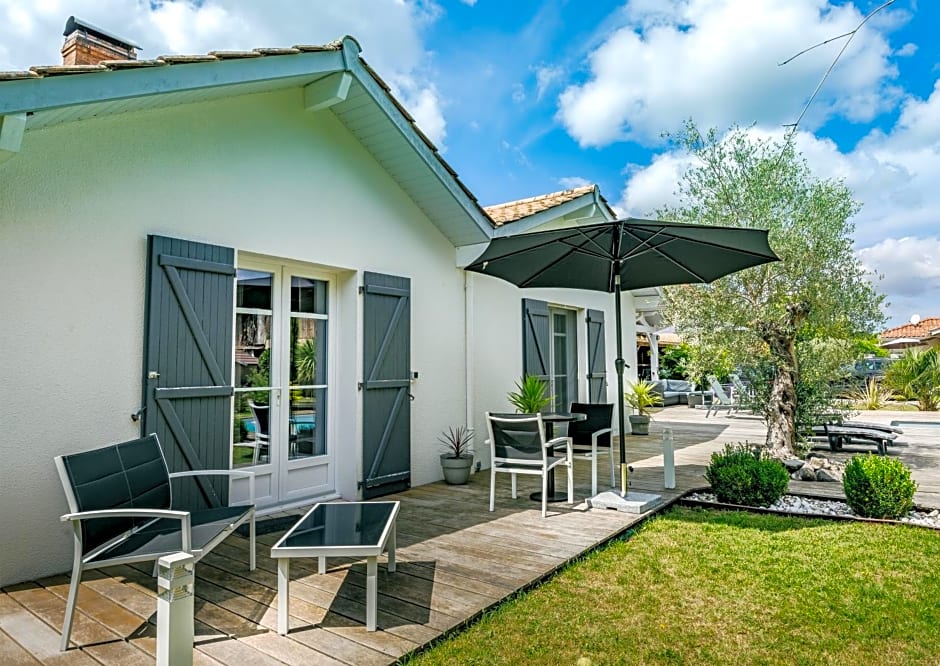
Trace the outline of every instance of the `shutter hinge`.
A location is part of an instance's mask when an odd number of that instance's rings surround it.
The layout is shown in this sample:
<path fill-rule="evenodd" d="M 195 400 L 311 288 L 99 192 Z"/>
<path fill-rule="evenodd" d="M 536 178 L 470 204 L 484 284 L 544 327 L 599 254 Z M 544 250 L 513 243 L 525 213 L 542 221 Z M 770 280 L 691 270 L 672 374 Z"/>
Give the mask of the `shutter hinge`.
<path fill-rule="evenodd" d="M 362 295 L 365 291 L 365 287 L 363 286 L 359 286 L 358 289 L 358 294 Z"/>
<path fill-rule="evenodd" d="M 357 390 L 361 391 L 364 387 L 364 383 L 362 382 L 358 382 L 357 385 Z"/>

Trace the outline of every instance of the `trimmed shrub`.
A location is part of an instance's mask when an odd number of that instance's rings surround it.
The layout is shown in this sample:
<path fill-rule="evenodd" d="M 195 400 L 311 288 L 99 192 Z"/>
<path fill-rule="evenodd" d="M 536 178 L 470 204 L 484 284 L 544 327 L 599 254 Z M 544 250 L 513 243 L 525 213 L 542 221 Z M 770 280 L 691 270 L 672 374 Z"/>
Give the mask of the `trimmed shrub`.
<path fill-rule="evenodd" d="M 769 506 L 779 499 L 788 488 L 789 476 L 783 463 L 771 457 L 765 449 L 758 447 L 753 448 L 746 444 L 726 444 L 724 451 L 713 453 L 705 475 L 717 497 L 719 502 L 752 506 Z"/>
<path fill-rule="evenodd" d="M 910 470 L 899 460 L 868 454 L 864 456 L 855 456 L 846 466 L 843 479 L 843 485 L 847 503 L 856 514 L 865 517 L 885 519 L 897 519 L 909 512 L 913 506 L 913 496 L 918 486 L 911 478 Z"/>

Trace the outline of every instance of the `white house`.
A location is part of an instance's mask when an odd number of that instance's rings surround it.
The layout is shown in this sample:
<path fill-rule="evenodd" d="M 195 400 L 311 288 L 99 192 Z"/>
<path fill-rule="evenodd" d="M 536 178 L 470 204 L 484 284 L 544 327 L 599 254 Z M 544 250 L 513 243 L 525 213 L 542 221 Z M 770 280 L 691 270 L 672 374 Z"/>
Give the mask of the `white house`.
<path fill-rule="evenodd" d="M 156 431 L 174 469 L 252 465 L 258 474 L 261 507 L 274 508 L 324 498 L 368 498 L 441 479 L 437 437 L 446 426 L 468 423 L 482 433 L 484 410 L 509 410 L 506 395 L 525 370 L 522 347 L 545 343 L 553 390 L 562 400 L 614 398 L 603 376 L 613 377 L 613 302 L 608 294 L 560 290 L 525 290 L 461 270 L 495 234 L 612 218 L 596 187 L 560 193 L 528 209 L 525 202 L 484 210 L 360 55 L 358 42 L 349 37 L 329 45 L 134 60 L 134 45 L 75 20 L 64 51 L 74 64 L 0 73 L 0 276 L 5 345 L 0 398 L 3 450 L 0 585 L 66 570 L 71 554 L 69 528 L 57 519 L 67 508 L 51 458 Z M 242 495 L 245 488 L 221 484 L 178 488 L 181 502 L 200 504 Z M 81 64 L 81 50 L 99 59 L 102 48 L 118 55 L 103 64 Z M 523 320 L 529 315 L 548 326 L 524 339 Z M 627 318 L 624 339 L 635 340 L 633 318 Z M 633 296 L 624 295 L 624 309 L 633 312 Z"/>

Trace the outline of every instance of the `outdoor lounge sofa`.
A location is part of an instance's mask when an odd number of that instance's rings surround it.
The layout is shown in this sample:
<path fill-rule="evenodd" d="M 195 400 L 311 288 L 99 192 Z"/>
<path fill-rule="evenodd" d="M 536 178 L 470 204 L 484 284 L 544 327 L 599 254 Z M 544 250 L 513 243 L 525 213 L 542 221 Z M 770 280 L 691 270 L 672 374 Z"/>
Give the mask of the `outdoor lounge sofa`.
<path fill-rule="evenodd" d="M 653 391 L 662 397 L 662 406 L 667 406 L 679 404 L 688 404 L 688 398 L 690 393 L 699 393 L 692 383 L 684 380 L 668 379 L 663 379 L 653 382 Z M 710 392 L 706 391 L 704 395 L 711 396 Z"/>
<path fill-rule="evenodd" d="M 65 651 L 68 646 L 79 586 L 84 570 L 119 564 L 152 561 L 177 552 L 191 553 L 197 562 L 242 523 L 249 522 L 250 548 L 249 552 L 250 568 L 255 569 L 255 533 L 254 472 L 240 470 L 204 470 L 170 473 L 156 435 L 152 434 L 145 437 L 76 454 L 55 457 L 55 462 L 70 509 L 60 520 L 72 522 L 74 538 L 74 560 L 59 649 Z M 220 475 L 249 478 L 250 504 L 190 511 L 172 509 L 171 478 L 201 475 Z"/>

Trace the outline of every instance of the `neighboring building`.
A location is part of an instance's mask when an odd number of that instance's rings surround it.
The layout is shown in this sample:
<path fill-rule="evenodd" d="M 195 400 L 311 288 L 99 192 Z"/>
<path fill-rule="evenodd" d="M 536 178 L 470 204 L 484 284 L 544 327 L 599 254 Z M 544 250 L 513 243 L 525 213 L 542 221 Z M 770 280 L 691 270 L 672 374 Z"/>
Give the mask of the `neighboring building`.
<path fill-rule="evenodd" d="M 462 270 L 495 234 L 613 218 L 596 188 L 522 217 L 494 223 L 362 57 L 352 37 L 326 45 L 136 60 L 135 45 L 79 21 L 69 21 L 68 64 L 0 74 L 0 270 L 7 350 L 0 400 L 4 423 L 3 532 L 0 585 L 66 570 L 71 557 L 70 528 L 57 520 L 67 508 L 51 458 L 157 431 L 173 470 L 251 465 L 258 475 L 260 506 L 270 509 L 328 498 L 369 498 L 441 479 L 437 437 L 446 426 L 467 423 L 477 429 L 477 457 L 488 467 L 483 412 L 511 409 L 505 395 L 538 355 L 563 406 L 571 398 L 613 401 L 606 377 L 613 377 L 613 303 L 610 294 L 568 290 L 526 290 Z M 244 496 L 245 486 L 217 483 L 178 489 L 182 500 L 195 504 Z M 124 51 L 112 61 L 93 63 L 102 48 Z M 632 316 L 625 324 L 624 339 L 636 337 Z M 634 310 L 634 296 L 626 294 L 624 311 Z"/>
<path fill-rule="evenodd" d="M 886 330 L 879 335 L 880 346 L 891 350 L 918 349 L 926 349 L 932 347 L 940 347 L 940 317 L 930 317 L 923 319 L 915 320 L 917 323 L 909 323 Z"/>

